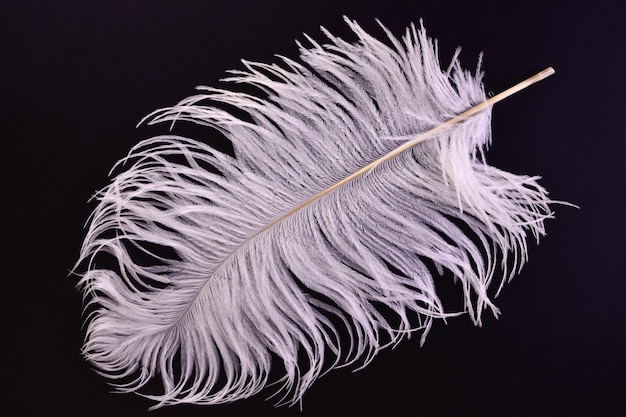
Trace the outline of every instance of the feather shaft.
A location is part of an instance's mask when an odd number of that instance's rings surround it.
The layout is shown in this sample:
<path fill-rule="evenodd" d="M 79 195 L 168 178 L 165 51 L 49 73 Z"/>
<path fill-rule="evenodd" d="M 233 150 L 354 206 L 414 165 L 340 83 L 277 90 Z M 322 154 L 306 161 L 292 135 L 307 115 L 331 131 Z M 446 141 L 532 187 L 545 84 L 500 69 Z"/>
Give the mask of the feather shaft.
<path fill-rule="evenodd" d="M 555 73 L 553 67 L 549 67 L 536 74 L 474 106 L 460 114 L 406 142 L 388 153 L 334 184 L 295 208 L 261 230 L 251 237 L 252 239 L 269 228 L 318 199 L 347 183 L 377 167 L 382 163 L 404 152 L 441 131 L 465 120 L 493 105 L 530 86 L 542 80 Z"/>

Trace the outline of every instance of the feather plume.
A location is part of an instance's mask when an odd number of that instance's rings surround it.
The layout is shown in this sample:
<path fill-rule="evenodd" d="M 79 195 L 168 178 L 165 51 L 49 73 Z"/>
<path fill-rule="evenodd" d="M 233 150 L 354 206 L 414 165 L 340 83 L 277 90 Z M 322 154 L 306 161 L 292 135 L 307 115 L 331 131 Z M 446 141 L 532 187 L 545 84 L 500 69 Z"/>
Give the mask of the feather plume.
<path fill-rule="evenodd" d="M 528 234 L 538 239 L 544 232 L 544 220 L 552 216 L 546 191 L 537 182 L 537 178 L 512 174 L 485 164 L 484 151 L 490 141 L 490 107 L 387 159 L 380 159 L 403 144 L 486 100 L 479 67 L 475 75 L 461 68 L 456 54 L 447 70 L 440 67 L 435 41 L 428 38 L 423 27 L 411 26 L 400 40 L 383 27 L 385 42 L 370 36 L 353 21 L 345 19 L 358 40 L 351 44 L 324 30 L 327 44 L 300 45 L 300 61 L 280 57 L 280 64 L 244 62 L 244 71 L 233 71 L 227 82 L 249 86 L 248 92 L 201 87 L 198 94 L 148 116 L 148 123 L 187 121 L 216 129 L 232 142 L 233 155 L 195 140 L 171 135 L 152 138 L 139 143 L 118 166 L 119 174 L 98 195 L 78 262 L 85 270 L 79 283 L 89 310 L 83 355 L 122 390 L 142 392 L 150 380 L 161 380 L 163 392 L 147 394 L 159 406 L 180 403 L 219 404 L 248 397 L 262 390 L 278 372 L 280 403 L 294 404 L 323 372 L 345 365 L 364 366 L 383 348 L 421 330 L 422 343 L 433 321 L 465 313 L 479 326 L 484 310 L 499 314 L 490 297 L 526 263 Z M 455 309 L 444 308 L 447 302 L 439 297 L 436 282 L 453 277 L 465 304 Z M 100 267 L 106 255 L 116 260 L 115 267 Z M 367 165 L 367 172 L 350 177 Z"/>

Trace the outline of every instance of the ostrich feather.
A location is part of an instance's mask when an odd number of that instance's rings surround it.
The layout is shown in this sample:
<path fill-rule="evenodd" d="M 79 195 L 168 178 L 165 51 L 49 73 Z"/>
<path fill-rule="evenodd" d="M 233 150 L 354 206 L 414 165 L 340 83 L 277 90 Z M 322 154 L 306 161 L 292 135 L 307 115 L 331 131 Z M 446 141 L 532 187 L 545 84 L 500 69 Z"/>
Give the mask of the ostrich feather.
<path fill-rule="evenodd" d="M 491 299 L 527 260 L 527 237 L 544 235 L 544 220 L 552 216 L 546 191 L 531 177 L 512 174 L 488 165 L 483 154 L 490 141 L 490 105 L 413 147 L 408 141 L 487 100 L 479 67 L 475 75 L 461 68 L 456 54 L 445 70 L 439 64 L 436 44 L 421 27 L 411 26 L 400 40 L 383 27 L 387 40 L 377 40 L 352 21 L 346 20 L 358 40 L 351 44 L 324 30 L 326 45 L 308 38 L 309 46 L 300 45 L 300 61 L 279 56 L 277 65 L 244 61 L 245 70 L 230 73 L 231 89 L 200 87 L 198 94 L 148 116 L 148 123 L 188 121 L 217 130 L 232 142 L 232 155 L 193 139 L 169 135 L 141 141 L 117 166 L 118 173 L 98 195 L 78 263 L 85 268 L 79 283 L 88 309 L 84 356 L 122 391 L 136 391 L 153 398 L 158 406 L 180 403 L 219 404 L 251 396 L 276 381 L 281 403 L 295 404 L 322 372 L 345 365 L 364 366 L 382 349 L 418 331 L 424 339 L 433 321 L 466 313 L 479 326 L 484 310 L 499 314 Z M 450 309 L 438 293 L 438 280 L 454 280 L 464 303 Z M 143 392 L 150 381 L 161 380 L 162 392 Z M 410 148 L 385 159 L 386 155 L 408 142 Z M 101 259 L 114 258 L 114 266 Z"/>

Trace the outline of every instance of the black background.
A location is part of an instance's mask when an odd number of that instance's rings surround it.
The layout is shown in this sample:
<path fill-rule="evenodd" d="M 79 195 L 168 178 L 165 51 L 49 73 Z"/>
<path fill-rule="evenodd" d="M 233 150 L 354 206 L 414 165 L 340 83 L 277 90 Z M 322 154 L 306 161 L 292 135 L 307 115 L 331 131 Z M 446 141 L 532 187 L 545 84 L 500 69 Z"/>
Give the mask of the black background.
<path fill-rule="evenodd" d="M 623 166 L 626 153 L 625 95 L 626 38 L 620 2 L 518 1 L 222 1 L 77 1 L 1 2 L 0 127 L 2 135 L 4 243 L 3 256 L 3 416 L 170 416 L 315 415 L 472 416 L 560 416 L 625 415 L 626 362 L 625 194 Z M 495 106 L 493 123 L 494 144 L 487 156 L 490 164 L 515 173 L 538 174 L 553 198 L 580 204 L 581 210 L 556 206 L 556 219 L 547 223 L 548 236 L 538 245 L 530 244 L 530 262 L 496 300 L 503 313 L 498 320 L 488 317 L 482 328 L 475 328 L 466 316 L 435 325 L 422 349 L 416 337 L 380 354 L 364 371 L 339 370 L 324 376 L 305 394 L 302 411 L 297 407 L 275 409 L 265 395 L 217 407 L 179 406 L 147 412 L 150 402 L 136 395 L 112 394 L 105 380 L 94 373 L 78 353 L 82 342 L 80 295 L 75 290 L 76 277 L 68 276 L 81 244 L 84 223 L 94 206 L 87 199 L 108 182 L 107 171 L 133 144 L 155 132 L 134 126 L 145 114 L 191 95 L 196 84 L 216 85 L 227 69 L 241 68 L 240 58 L 269 62 L 275 53 L 296 57 L 295 39 L 303 40 L 304 31 L 320 40 L 320 24 L 339 36 L 350 36 L 341 16 L 347 14 L 370 32 L 382 36 L 373 18 L 378 18 L 399 36 L 407 25 L 422 18 L 431 36 L 439 39 L 442 61 L 448 61 L 457 45 L 463 46 L 462 63 L 473 69 L 479 52 L 483 51 L 486 89 L 495 93 L 548 66 L 554 66 L 558 74 Z"/>

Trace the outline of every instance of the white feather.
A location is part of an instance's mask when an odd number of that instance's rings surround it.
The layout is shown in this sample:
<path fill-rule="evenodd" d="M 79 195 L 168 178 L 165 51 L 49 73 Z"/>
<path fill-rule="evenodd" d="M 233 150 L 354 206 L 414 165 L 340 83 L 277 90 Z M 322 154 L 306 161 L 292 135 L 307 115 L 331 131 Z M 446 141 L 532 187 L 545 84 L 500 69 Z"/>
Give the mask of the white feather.
<path fill-rule="evenodd" d="M 271 365 L 282 370 L 283 402 L 294 404 L 323 371 L 347 364 L 367 364 L 380 349 L 420 329 L 424 338 L 433 320 L 467 312 L 477 325 L 486 307 L 497 313 L 488 292 L 491 281 L 506 282 L 526 261 L 526 234 L 544 235 L 543 221 L 551 215 L 547 193 L 532 177 L 514 175 L 485 164 L 482 152 L 491 138 L 489 109 L 376 166 L 373 170 L 310 202 L 315 196 L 419 134 L 486 100 L 480 76 L 461 70 L 456 55 L 448 70 L 440 69 L 436 47 L 421 28 L 411 27 L 400 41 L 387 32 L 387 44 L 369 36 L 353 21 L 347 21 L 359 40 L 353 45 L 326 33 L 330 44 L 301 47 L 301 63 L 283 57 L 280 65 L 244 62 L 246 70 L 234 72 L 230 82 L 256 86 L 265 93 L 264 97 L 203 87 L 199 94 L 150 116 L 151 123 L 189 121 L 217 129 L 233 142 L 234 157 L 192 139 L 166 135 L 143 141 L 121 162 L 125 169 L 100 193 L 80 255 L 87 269 L 80 283 L 90 309 L 84 352 L 87 359 L 125 391 L 138 391 L 154 378 L 162 380 L 163 393 L 149 395 L 159 406 L 184 402 L 216 405 L 254 395 L 268 384 Z M 465 307 L 448 312 L 436 290 L 437 271 L 451 273 L 462 289 Z M 118 268 L 99 268 L 101 255 L 113 255 Z M 141 250 L 159 261 L 145 265 L 136 258 Z M 231 106 L 248 114 L 243 119 L 226 110 Z"/>

